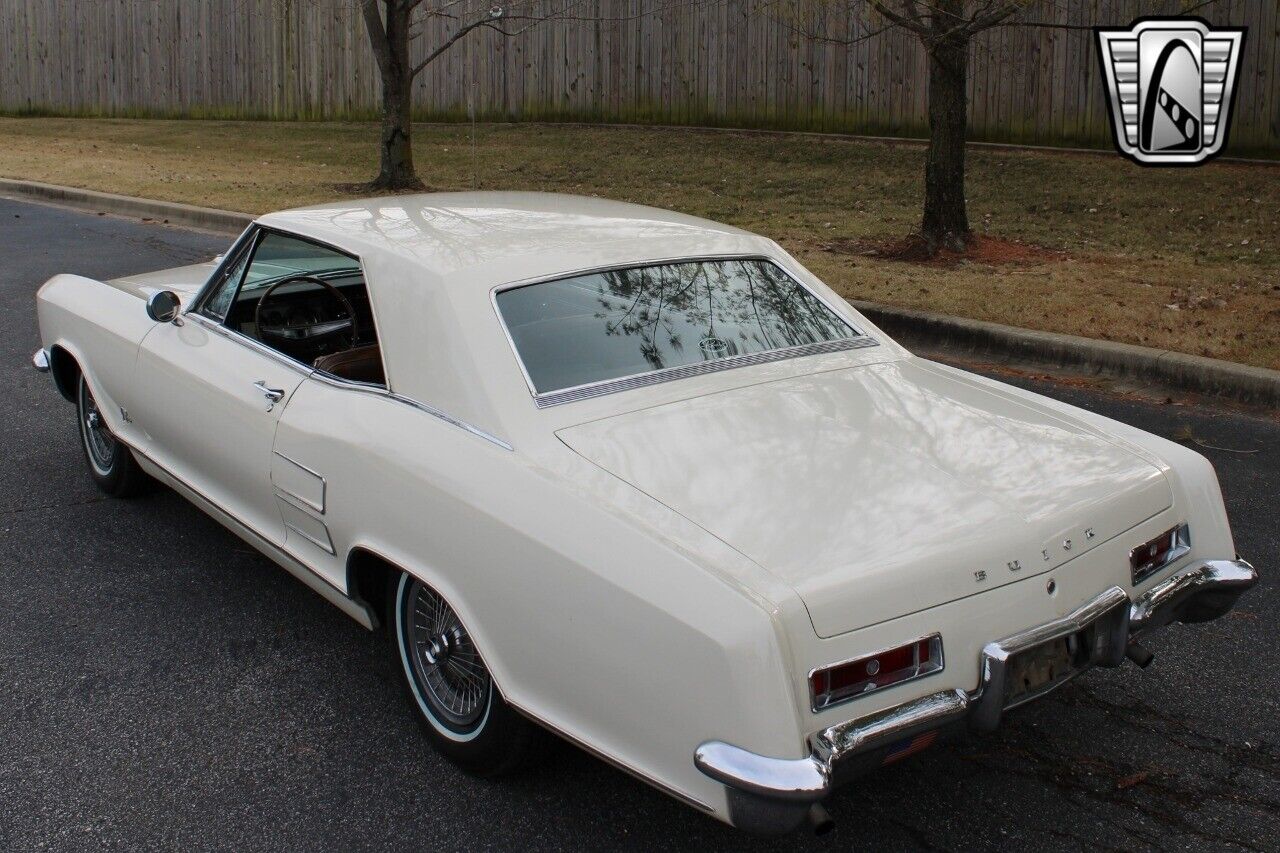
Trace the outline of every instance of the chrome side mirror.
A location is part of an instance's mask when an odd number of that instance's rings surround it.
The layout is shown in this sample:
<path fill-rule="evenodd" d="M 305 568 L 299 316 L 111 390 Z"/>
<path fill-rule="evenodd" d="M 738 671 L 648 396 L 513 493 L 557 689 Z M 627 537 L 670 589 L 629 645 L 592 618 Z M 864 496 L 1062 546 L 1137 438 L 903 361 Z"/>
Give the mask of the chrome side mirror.
<path fill-rule="evenodd" d="M 146 310 L 149 317 L 154 321 L 162 323 L 177 322 L 180 306 L 178 296 L 171 291 L 166 290 L 157 292 L 151 295 L 146 304 Z"/>

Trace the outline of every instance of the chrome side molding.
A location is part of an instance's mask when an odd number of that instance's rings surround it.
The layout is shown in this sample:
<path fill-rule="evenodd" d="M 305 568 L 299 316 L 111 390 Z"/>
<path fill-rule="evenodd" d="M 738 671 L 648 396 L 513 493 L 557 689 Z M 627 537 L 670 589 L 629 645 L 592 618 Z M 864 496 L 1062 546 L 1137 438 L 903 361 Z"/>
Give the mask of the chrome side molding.
<path fill-rule="evenodd" d="M 260 353 L 272 358 L 300 373 L 307 378 L 335 387 L 384 397 L 420 410 L 434 417 L 508 451 L 513 451 L 512 445 L 505 440 L 459 418 L 453 416 L 429 404 L 412 399 L 396 393 L 381 385 L 350 381 L 328 375 L 266 346 L 260 342 L 196 313 L 188 312 L 183 317 L 189 317 L 208 330 L 249 347 Z"/>

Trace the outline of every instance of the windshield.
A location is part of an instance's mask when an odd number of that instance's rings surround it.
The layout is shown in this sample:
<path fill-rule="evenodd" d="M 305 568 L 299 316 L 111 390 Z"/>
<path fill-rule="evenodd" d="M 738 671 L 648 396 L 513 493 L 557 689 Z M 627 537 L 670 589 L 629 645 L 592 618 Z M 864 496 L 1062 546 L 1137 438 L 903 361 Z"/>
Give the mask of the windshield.
<path fill-rule="evenodd" d="M 329 277 L 334 274 L 351 274 L 360 272 L 359 266 L 355 260 L 334 250 L 282 234 L 268 233 L 259 242 L 242 287 L 242 292 L 262 289 L 271 283 L 285 277 L 305 275 Z"/>
<path fill-rule="evenodd" d="M 498 308 L 526 371 L 538 394 L 629 376 L 748 355 L 858 337 L 858 333 L 801 284 L 772 263 L 754 258 L 673 263 L 601 272 L 510 289 L 496 294 Z"/>

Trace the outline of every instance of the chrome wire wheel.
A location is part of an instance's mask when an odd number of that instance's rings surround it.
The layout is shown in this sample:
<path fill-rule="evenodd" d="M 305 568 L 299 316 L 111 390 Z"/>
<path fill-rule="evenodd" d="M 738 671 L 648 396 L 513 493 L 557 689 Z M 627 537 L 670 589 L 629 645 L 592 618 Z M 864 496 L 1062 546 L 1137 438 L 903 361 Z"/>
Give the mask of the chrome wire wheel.
<path fill-rule="evenodd" d="M 109 430 L 83 377 L 81 376 L 78 397 L 79 420 L 82 438 L 90 463 L 98 474 L 105 476 L 110 474 L 118 451 L 118 443 Z"/>
<path fill-rule="evenodd" d="M 397 591 L 397 629 L 402 661 L 419 705 L 435 728 L 447 737 L 457 740 L 469 739 L 482 729 L 489 714 L 493 693 L 492 679 L 467 631 L 452 608 L 435 590 L 406 575 L 401 578 Z"/>

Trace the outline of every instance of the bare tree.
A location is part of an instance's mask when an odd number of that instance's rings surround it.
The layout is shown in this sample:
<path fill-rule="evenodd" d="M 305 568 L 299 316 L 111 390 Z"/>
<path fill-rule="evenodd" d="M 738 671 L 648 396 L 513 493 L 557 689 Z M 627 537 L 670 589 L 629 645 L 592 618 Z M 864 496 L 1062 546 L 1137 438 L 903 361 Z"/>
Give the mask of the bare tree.
<path fill-rule="evenodd" d="M 962 252 L 974 239 L 968 222 L 965 198 L 965 145 L 968 114 L 967 93 L 968 61 L 972 39 L 980 32 L 1005 23 L 1036 0 L 808 0 L 808 10 L 799 10 L 806 0 L 763 0 L 762 6 L 784 26 L 807 39 L 847 46 L 899 27 L 915 35 L 925 50 L 928 62 L 928 108 L 929 142 L 926 160 L 924 206 L 920 234 L 930 255 L 943 247 Z M 828 31 L 834 13 L 853 23 L 854 35 L 842 38 Z M 789 6 L 794 16 L 789 21 L 785 16 Z"/>
<path fill-rule="evenodd" d="M 380 74 L 382 111 L 379 174 L 371 183 L 372 188 L 393 190 L 418 189 L 424 187 L 416 172 L 411 143 L 412 88 L 416 77 L 469 34 L 478 30 L 489 30 L 507 38 L 514 37 L 543 22 L 555 19 L 572 20 L 596 20 L 576 17 L 572 13 L 586 0 L 566 0 L 558 4 L 552 3 L 545 12 L 534 13 L 534 0 L 514 0 L 506 5 L 493 5 L 475 12 L 468 0 L 357 0 Z M 424 37 L 426 19 L 440 18 L 455 25 L 438 43 L 427 45 L 421 58 L 415 59 L 410 48 Z"/>
<path fill-rule="evenodd" d="M 929 146 L 925 167 L 925 194 L 921 233 L 931 253 L 941 246 L 962 252 L 972 239 L 965 199 L 965 161 L 967 118 L 967 73 L 970 44 L 975 34 L 998 24 L 1019 10 L 1026 0 L 879 0 L 872 0 L 873 7 L 892 22 L 909 30 L 919 38 L 927 53 L 929 70 L 928 97 Z"/>
<path fill-rule="evenodd" d="M 589 0 L 505 0 L 505 5 L 492 5 L 476 11 L 474 6 L 483 6 L 486 0 L 358 0 L 380 75 L 382 87 L 382 118 L 379 174 L 371 183 L 371 188 L 396 190 L 421 189 L 423 185 L 414 168 L 411 140 L 412 89 L 415 78 L 472 32 L 486 30 L 507 38 L 514 38 L 541 24 L 552 21 L 590 23 L 633 21 L 681 6 L 703 5 L 723 0 L 669 0 L 621 17 L 587 16 L 578 12 Z M 427 19 L 445 20 L 454 26 L 439 42 L 426 45 L 420 59 L 415 59 L 411 48 L 425 37 Z"/>
<path fill-rule="evenodd" d="M 382 108 L 379 175 L 370 183 L 373 188 L 394 190 L 423 188 L 414 166 L 411 139 L 412 86 L 415 78 L 429 65 L 470 32 L 482 27 L 495 26 L 504 13 L 502 7 L 496 6 L 466 21 L 462 21 L 443 43 L 432 47 L 424 58 L 415 63 L 411 58 L 410 46 L 421 34 L 421 28 L 415 29 L 414 15 L 422 6 L 426 15 L 444 15 L 457 4 L 456 0 L 432 1 L 420 0 L 359 0 L 363 18 L 380 75 Z"/>
<path fill-rule="evenodd" d="M 1058 4 L 1058 0 L 810 0 L 818 10 L 833 8 L 861 25 L 861 31 L 848 38 L 834 37 L 821 29 L 780 21 L 794 32 L 814 40 L 846 45 L 876 36 L 891 28 L 903 28 L 916 36 L 926 51 L 928 62 L 928 112 L 929 140 L 925 171 L 924 207 L 920 232 L 930 255 L 943 247 L 962 252 L 972 241 L 965 199 L 965 160 L 968 113 L 967 92 L 968 61 L 973 40 L 979 33 L 997 26 L 1010 26 L 1089 31 L 1091 26 L 1030 20 L 1019 14 L 1035 6 L 1043 11 Z M 1182 0 L 1177 5 L 1183 15 L 1214 4 L 1217 0 Z M 1158 13 L 1168 4 L 1152 1 L 1139 4 L 1138 12 Z M 798 4 L 804 0 L 763 0 L 765 8 Z"/>
<path fill-rule="evenodd" d="M 967 77 L 971 41 L 976 34 L 1002 23 L 1029 5 L 1030 0 L 868 0 L 869 5 L 892 25 L 903 27 L 918 37 L 928 56 L 928 108 L 929 142 L 925 168 L 925 191 L 921 234 L 931 255 L 940 247 L 962 252 L 972 240 L 965 199 L 965 145 L 968 116 Z"/>

